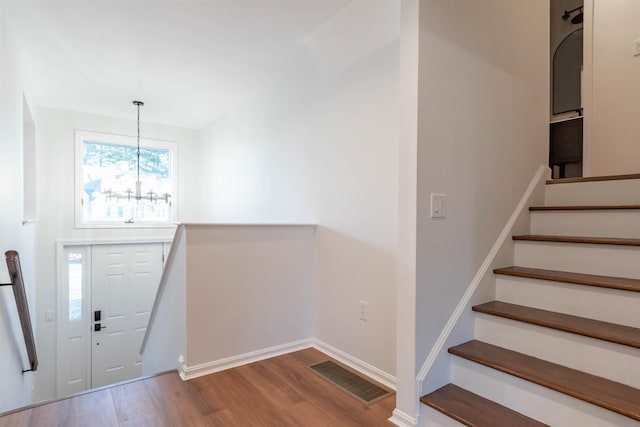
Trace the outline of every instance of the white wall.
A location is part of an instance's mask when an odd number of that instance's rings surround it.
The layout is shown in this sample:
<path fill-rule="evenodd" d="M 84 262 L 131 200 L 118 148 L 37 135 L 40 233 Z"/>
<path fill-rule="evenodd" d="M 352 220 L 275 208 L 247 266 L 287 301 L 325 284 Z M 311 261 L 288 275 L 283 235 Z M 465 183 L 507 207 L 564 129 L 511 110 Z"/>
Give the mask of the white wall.
<path fill-rule="evenodd" d="M 74 215 L 74 156 L 75 144 L 74 133 L 76 129 L 132 136 L 136 135 L 136 120 L 124 120 L 101 116 L 39 107 L 36 111 L 37 144 L 39 169 L 38 174 L 38 206 L 43 207 L 39 214 L 37 247 L 38 283 L 38 301 L 37 324 L 40 332 L 41 370 L 36 386 L 35 402 L 55 397 L 56 335 L 56 323 L 44 321 L 46 310 L 56 312 L 56 259 L 55 244 L 57 240 L 125 239 L 146 238 L 172 238 L 174 228 L 146 229 L 85 229 L 75 228 Z M 179 187 L 178 202 L 178 220 L 197 221 L 198 192 L 192 189 L 199 187 L 197 168 L 198 131 L 145 123 L 142 115 L 141 136 L 154 139 L 174 141 L 178 143 L 178 183 Z"/>
<path fill-rule="evenodd" d="M 322 81 L 300 82 L 265 95 L 262 99 L 250 101 L 222 117 L 203 133 L 202 161 L 211 165 L 203 199 L 209 204 L 208 222 L 318 222 L 315 302 L 315 338 L 388 373 L 395 374 L 395 269 L 397 237 L 398 146 L 398 41 L 376 49 L 357 63 L 339 66 L 323 66 L 334 73 Z M 399 11 L 397 3 L 394 15 L 369 15 L 399 24 Z M 367 302 L 368 321 L 359 320 L 361 299 Z M 364 11 L 374 3 L 358 2 Z M 333 44 L 334 49 L 341 48 L 337 39 Z"/>
<path fill-rule="evenodd" d="M 417 228 L 416 357 L 416 373 L 461 297 L 507 221 L 535 172 L 547 159 L 547 128 L 549 97 L 549 1 L 531 0 L 425 0 L 420 2 L 419 77 Z M 445 193 L 447 197 L 447 218 L 430 219 L 430 193 Z"/>
<path fill-rule="evenodd" d="M 593 67 L 593 109 L 591 113 L 591 137 L 589 143 L 589 174 L 593 176 L 629 173 L 638 173 L 640 169 L 640 145 L 637 138 L 640 133 L 640 122 L 637 117 L 640 110 L 640 56 L 632 56 L 634 40 L 640 39 L 640 29 L 638 25 L 640 18 L 640 3 L 636 0 L 594 0 L 593 25 L 593 49 L 592 53 Z M 590 111 L 584 112 L 589 117 Z"/>
<path fill-rule="evenodd" d="M 398 142 L 398 44 L 393 44 L 342 76 L 329 91 L 330 95 L 310 110 L 308 134 L 300 136 L 313 143 L 312 156 L 314 205 L 318 224 L 317 245 L 317 267 L 315 337 L 395 376 L 395 275 L 397 242 Z M 362 299 L 367 302 L 367 322 L 359 319 L 359 303 Z"/>
<path fill-rule="evenodd" d="M 186 252 L 186 234 L 183 227 L 179 226 L 176 231 L 169 254 L 165 261 L 163 274 L 147 329 L 143 345 L 143 375 L 152 375 L 174 369 L 178 366 L 178 355 L 186 355 L 187 307 L 186 297 L 187 287 Z"/>
<path fill-rule="evenodd" d="M 187 344 L 185 366 L 193 367 L 271 348 L 304 341 L 308 347 L 312 336 L 313 278 L 315 226 L 286 225 L 228 225 L 186 224 L 186 268 L 187 280 L 186 293 L 187 315 L 186 330 Z"/>
<path fill-rule="evenodd" d="M 154 314 L 149 324 L 143 358 L 144 374 L 150 374 L 179 367 L 180 374 L 187 379 L 303 348 L 313 345 L 313 294 L 315 254 L 315 225 L 211 224 L 180 224 L 176 234 L 176 240 L 164 271 L 158 298 L 154 306 Z"/>
<path fill-rule="evenodd" d="M 34 243 L 34 224 L 22 226 L 23 214 L 23 148 L 22 143 L 23 121 L 23 86 L 20 76 L 18 58 L 13 39 L 7 29 L 2 8 L 0 4 L 0 183 L 0 249 L 2 253 L 2 260 L 0 264 L 0 283 L 10 283 L 3 252 L 13 249 L 19 251 L 29 306 L 32 315 L 35 308 Z M 0 295 L 0 413 L 31 403 L 32 384 L 35 373 L 21 374 L 22 369 L 28 368 L 25 346 L 20 327 L 12 287 L 1 287 Z M 36 329 L 36 339 L 40 336 Z"/>

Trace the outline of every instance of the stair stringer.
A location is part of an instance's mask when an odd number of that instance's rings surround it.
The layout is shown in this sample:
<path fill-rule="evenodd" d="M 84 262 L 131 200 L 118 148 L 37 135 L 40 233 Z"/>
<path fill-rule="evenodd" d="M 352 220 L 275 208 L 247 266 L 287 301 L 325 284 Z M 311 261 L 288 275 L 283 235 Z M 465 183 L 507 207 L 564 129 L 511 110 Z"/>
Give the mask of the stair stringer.
<path fill-rule="evenodd" d="M 432 392 L 450 382 L 452 357 L 447 351 L 449 347 L 474 338 L 475 318 L 471 306 L 493 299 L 495 295 L 495 279 L 493 275 L 493 269 L 513 263 L 515 246 L 511 236 L 522 233 L 528 233 L 530 225 L 530 213 L 527 208 L 532 205 L 542 204 L 545 197 L 545 182 L 550 176 L 550 170 L 546 165 L 541 165 L 533 177 L 511 216 L 463 295 L 417 375 L 416 380 L 419 396 Z M 425 405 L 421 405 L 418 426 L 434 425 L 428 423 L 428 411 L 424 411 Z"/>

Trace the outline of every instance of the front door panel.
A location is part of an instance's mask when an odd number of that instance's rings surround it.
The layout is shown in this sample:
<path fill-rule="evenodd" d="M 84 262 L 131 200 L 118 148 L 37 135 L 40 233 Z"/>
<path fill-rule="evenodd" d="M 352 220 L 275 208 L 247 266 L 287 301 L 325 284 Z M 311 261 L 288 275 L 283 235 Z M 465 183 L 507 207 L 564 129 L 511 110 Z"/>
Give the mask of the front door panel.
<path fill-rule="evenodd" d="M 162 244 L 120 244 L 94 246 L 92 256 L 92 353 L 92 388 L 142 376 L 142 360 L 139 351 L 146 328 L 161 275 L 162 265 Z"/>

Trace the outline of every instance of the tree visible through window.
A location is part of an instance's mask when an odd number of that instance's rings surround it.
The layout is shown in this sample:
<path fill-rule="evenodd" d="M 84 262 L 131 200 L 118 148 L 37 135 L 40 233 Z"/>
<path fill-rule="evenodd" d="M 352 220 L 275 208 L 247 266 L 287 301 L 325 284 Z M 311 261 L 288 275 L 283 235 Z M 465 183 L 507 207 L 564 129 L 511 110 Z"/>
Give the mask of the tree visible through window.
<path fill-rule="evenodd" d="M 175 201 L 175 191 L 173 169 L 175 158 L 175 144 L 159 141 L 141 140 L 140 159 L 140 180 L 142 184 L 141 199 L 135 197 L 137 174 L 136 138 L 97 134 L 77 131 L 76 142 L 80 162 L 79 180 L 81 225 L 114 225 L 127 224 L 150 225 L 162 223 L 169 224 L 173 221 L 173 205 Z"/>

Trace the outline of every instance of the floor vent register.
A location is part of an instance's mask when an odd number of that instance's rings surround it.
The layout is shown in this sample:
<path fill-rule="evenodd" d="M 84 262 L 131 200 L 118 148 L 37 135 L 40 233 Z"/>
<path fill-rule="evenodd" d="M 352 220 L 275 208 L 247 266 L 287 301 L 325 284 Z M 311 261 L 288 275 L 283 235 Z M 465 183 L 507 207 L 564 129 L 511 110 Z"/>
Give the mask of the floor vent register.
<path fill-rule="evenodd" d="M 376 384 L 356 373 L 330 360 L 314 364 L 309 366 L 310 369 L 325 379 L 367 404 L 371 404 L 392 394 L 393 392 Z"/>

